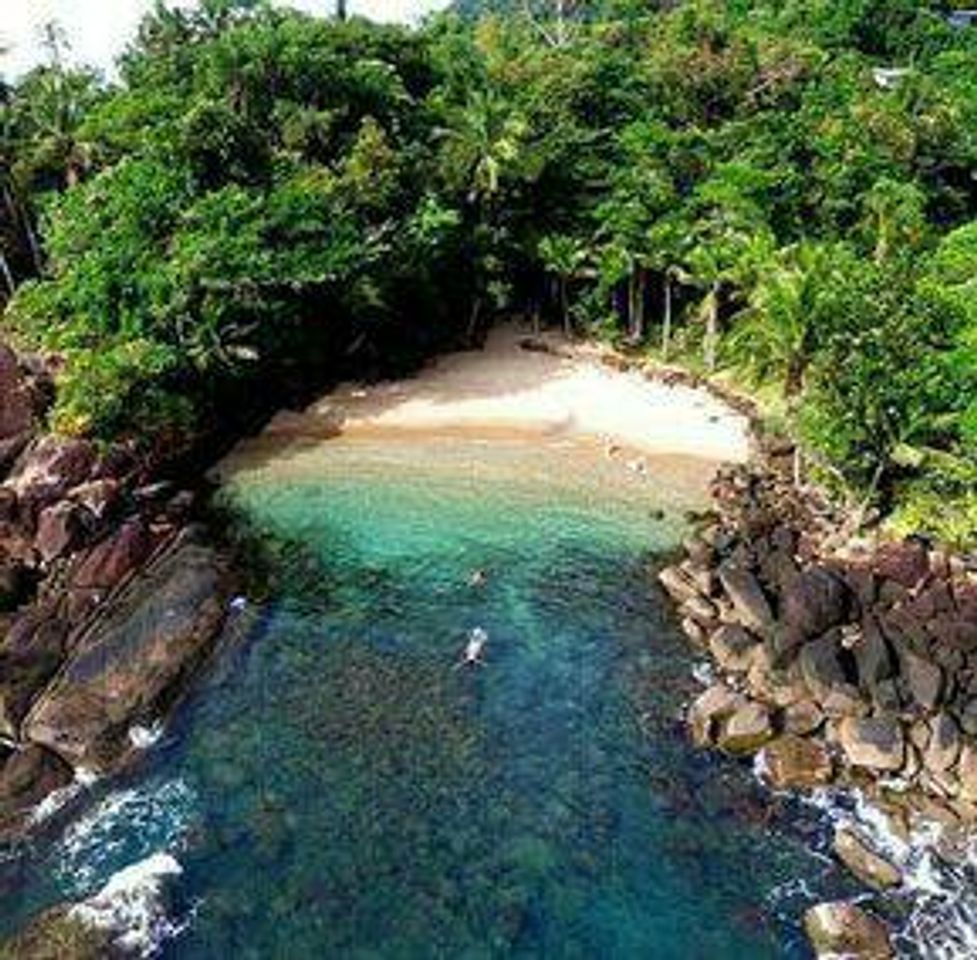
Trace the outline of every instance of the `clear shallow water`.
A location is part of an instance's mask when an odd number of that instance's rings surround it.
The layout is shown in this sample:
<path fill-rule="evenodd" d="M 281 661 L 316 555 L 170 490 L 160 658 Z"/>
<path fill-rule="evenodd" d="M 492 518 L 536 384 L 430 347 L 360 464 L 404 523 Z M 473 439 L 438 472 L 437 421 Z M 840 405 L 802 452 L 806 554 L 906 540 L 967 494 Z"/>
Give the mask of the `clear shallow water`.
<path fill-rule="evenodd" d="M 67 829 L 0 865 L 1 919 L 7 928 L 38 906 L 91 894 L 119 869 L 165 850 L 183 866 L 169 910 L 184 931 L 161 948 L 172 957 L 552 957 L 750 958 L 807 956 L 794 921 L 816 896 L 839 892 L 837 872 L 809 850 L 817 819 L 762 795 L 745 768 L 690 750 L 678 719 L 681 705 L 694 689 L 687 649 L 649 583 L 654 554 L 674 546 L 683 531 L 679 510 L 695 501 L 672 485 L 686 465 L 657 468 L 642 482 L 577 450 L 452 442 L 445 446 L 337 445 L 267 461 L 252 456 L 234 482 L 234 500 L 270 549 L 271 596 L 231 628 L 236 635 L 163 738 L 125 782 L 98 786 Z M 477 625 L 490 633 L 484 668 L 454 668 L 467 631 Z M 483 588 L 467 585 L 476 567 L 489 573 Z"/>

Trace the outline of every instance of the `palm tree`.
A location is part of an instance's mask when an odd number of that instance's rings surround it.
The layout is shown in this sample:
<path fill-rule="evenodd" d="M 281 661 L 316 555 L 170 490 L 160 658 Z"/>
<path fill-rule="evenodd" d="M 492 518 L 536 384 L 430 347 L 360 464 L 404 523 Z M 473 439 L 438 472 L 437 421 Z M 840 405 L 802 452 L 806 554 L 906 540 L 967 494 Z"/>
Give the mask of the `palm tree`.
<path fill-rule="evenodd" d="M 572 326 L 570 317 L 568 289 L 570 280 L 577 272 L 586 260 L 587 254 L 586 248 L 574 238 L 563 234 L 547 235 L 539 241 L 538 254 L 546 269 L 558 279 L 560 308 L 564 332 L 569 337 L 572 332 Z"/>

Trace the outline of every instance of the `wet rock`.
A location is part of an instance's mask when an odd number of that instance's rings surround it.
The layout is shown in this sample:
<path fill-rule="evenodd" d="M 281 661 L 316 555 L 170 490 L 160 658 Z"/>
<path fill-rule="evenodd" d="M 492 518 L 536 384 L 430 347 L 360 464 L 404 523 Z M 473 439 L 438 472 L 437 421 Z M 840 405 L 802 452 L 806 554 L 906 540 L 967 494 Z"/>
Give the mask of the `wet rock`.
<path fill-rule="evenodd" d="M 810 691 L 817 700 L 824 701 L 829 696 L 833 688 L 847 683 L 847 678 L 840 656 L 839 634 L 835 631 L 831 631 L 823 636 L 807 643 L 801 648 L 798 658 L 798 664 L 802 678 Z"/>
<path fill-rule="evenodd" d="M 725 670 L 747 672 L 756 659 L 760 646 L 758 639 L 742 627 L 735 625 L 723 625 L 713 633 L 709 641 L 709 648 L 718 665 Z"/>
<path fill-rule="evenodd" d="M 766 706 L 755 701 L 750 701 L 739 707 L 722 725 L 718 740 L 719 747 L 727 753 L 736 754 L 752 754 L 774 737 L 774 729 L 769 710 Z"/>
<path fill-rule="evenodd" d="M 720 581 L 743 626 L 762 637 L 769 634 L 773 625 L 773 617 L 769 603 L 755 576 L 743 566 L 728 562 L 719 568 Z"/>
<path fill-rule="evenodd" d="M 923 753 L 923 761 L 926 769 L 932 773 L 942 773 L 953 767 L 959 756 L 962 742 L 958 725 L 949 713 L 941 712 L 929 722 L 929 737 Z"/>
<path fill-rule="evenodd" d="M 700 592 L 696 584 L 677 567 L 666 567 L 659 572 L 658 577 L 659 582 L 672 599 L 680 605 L 689 600 L 700 596 Z"/>
<path fill-rule="evenodd" d="M 699 746 L 708 746 L 714 742 L 718 725 L 743 705 L 745 698 L 722 683 L 717 683 L 707 689 L 692 704 L 688 713 L 688 721 L 692 734 L 693 741 Z"/>
<path fill-rule="evenodd" d="M 804 918 L 805 931 L 818 960 L 891 960 L 893 953 L 887 929 L 883 923 L 853 904 L 844 902 L 820 903 L 806 911 Z"/>
<path fill-rule="evenodd" d="M 905 763 L 905 742 L 902 725 L 894 718 L 884 717 L 846 718 L 840 721 L 838 731 L 840 744 L 848 761 L 852 766 L 881 771 L 899 771 Z"/>
<path fill-rule="evenodd" d="M 106 609 L 69 659 L 62 672 L 34 706 L 24 724 L 24 736 L 55 751 L 75 765 L 97 770 L 109 769 L 128 749 L 127 731 L 133 724 L 157 717 L 180 695 L 182 683 L 205 655 L 222 622 L 224 606 L 222 567 L 211 549 L 184 543 L 135 579 L 111 609 Z"/>
<path fill-rule="evenodd" d="M 73 779 L 73 769 L 56 755 L 35 744 L 30 744 L 11 753 L 0 768 L 0 832 L 9 832 L 20 827 L 30 812 L 42 799 L 55 790 L 67 786 Z"/>
<path fill-rule="evenodd" d="M 825 716 L 819 705 L 813 700 L 806 698 L 787 705 L 784 711 L 783 726 L 786 733 L 805 736 L 816 732 L 824 722 Z"/>
<path fill-rule="evenodd" d="M 880 891 L 899 886 L 902 882 L 902 875 L 898 868 L 871 848 L 865 841 L 852 830 L 842 827 L 836 830 L 833 842 L 833 852 L 855 876 L 868 886 Z"/>
<path fill-rule="evenodd" d="M 0 957 L 18 958 L 22 960 L 105 960 L 120 955 L 112 950 L 110 932 L 92 927 L 71 916 L 68 906 L 59 906 L 46 911 L 32 919 L 24 929 L 0 945 Z"/>
<path fill-rule="evenodd" d="M 775 789 L 805 789 L 828 784 L 832 781 L 834 772 L 830 753 L 821 741 L 786 733 L 767 744 L 760 753 L 760 766 L 764 779 Z"/>

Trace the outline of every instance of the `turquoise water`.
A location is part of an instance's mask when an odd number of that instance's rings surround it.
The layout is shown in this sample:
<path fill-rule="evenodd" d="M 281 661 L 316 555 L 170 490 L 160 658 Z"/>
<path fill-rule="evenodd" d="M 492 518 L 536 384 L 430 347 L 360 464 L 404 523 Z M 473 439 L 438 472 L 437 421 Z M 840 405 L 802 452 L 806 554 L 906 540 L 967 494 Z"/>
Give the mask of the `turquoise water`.
<path fill-rule="evenodd" d="M 69 826 L 0 866 L 3 922 L 8 926 L 39 905 L 89 894 L 121 867 L 167 849 L 185 868 L 173 894 L 163 955 L 188 958 L 309 957 L 394 958 L 750 958 L 807 956 L 794 923 L 800 910 L 837 883 L 833 870 L 809 852 L 813 822 L 762 795 L 745 768 L 690 749 L 679 721 L 681 705 L 694 690 L 689 653 L 653 584 L 652 569 L 685 531 L 681 511 L 696 499 L 675 487 L 676 470 L 664 467 L 639 484 L 578 451 L 453 443 L 424 448 L 354 446 L 247 463 L 232 486 L 234 502 L 266 545 L 270 592 L 232 626 L 226 648 L 162 739 L 124 781 L 96 786 Z M 478 625 L 489 634 L 484 667 L 455 668 L 467 632 Z M 488 574 L 482 587 L 468 584 L 475 568 Z"/>

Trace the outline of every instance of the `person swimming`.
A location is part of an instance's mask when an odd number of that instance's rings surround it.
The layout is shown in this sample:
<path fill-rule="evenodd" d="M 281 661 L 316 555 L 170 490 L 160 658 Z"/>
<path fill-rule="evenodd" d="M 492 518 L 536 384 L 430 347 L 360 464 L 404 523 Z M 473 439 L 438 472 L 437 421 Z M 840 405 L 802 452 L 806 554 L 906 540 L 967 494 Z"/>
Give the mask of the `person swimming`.
<path fill-rule="evenodd" d="M 482 587 L 487 581 L 487 574 L 485 570 L 481 569 L 475 569 L 470 575 L 468 581 L 468 585 L 473 588 Z"/>
<path fill-rule="evenodd" d="M 455 664 L 456 668 L 465 666 L 484 665 L 483 653 L 488 640 L 488 633 L 482 627 L 475 627 L 470 631 L 466 645 L 462 653 L 461 659 Z"/>

